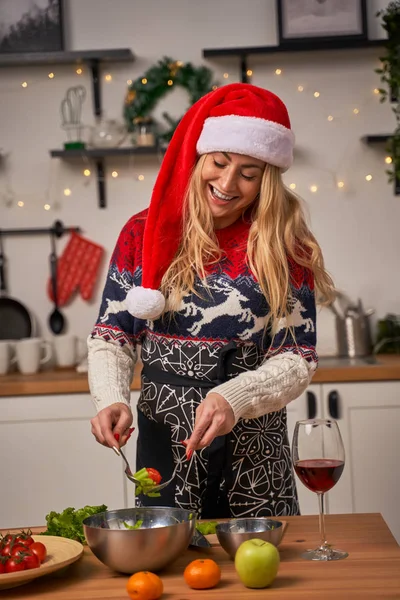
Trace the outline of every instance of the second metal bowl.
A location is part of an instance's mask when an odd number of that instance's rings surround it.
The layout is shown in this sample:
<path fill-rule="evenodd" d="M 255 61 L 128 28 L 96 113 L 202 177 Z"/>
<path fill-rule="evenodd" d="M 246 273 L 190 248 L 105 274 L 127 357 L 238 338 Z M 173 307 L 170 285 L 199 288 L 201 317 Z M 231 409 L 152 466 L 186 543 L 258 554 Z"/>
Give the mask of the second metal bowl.
<path fill-rule="evenodd" d="M 247 540 L 257 538 L 271 543 L 278 547 L 283 535 L 283 522 L 271 519 L 259 517 L 260 518 L 252 518 L 234 519 L 220 523 L 216 527 L 216 534 L 220 544 L 230 557 L 234 559 L 237 550 L 241 543 Z"/>

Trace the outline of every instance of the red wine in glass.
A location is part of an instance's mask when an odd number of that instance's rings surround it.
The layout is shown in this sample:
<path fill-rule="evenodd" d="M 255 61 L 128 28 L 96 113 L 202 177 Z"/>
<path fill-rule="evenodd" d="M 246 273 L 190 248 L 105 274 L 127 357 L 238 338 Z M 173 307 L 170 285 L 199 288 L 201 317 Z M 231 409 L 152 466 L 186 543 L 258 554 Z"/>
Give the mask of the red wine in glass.
<path fill-rule="evenodd" d="M 333 548 L 326 540 L 325 533 L 324 510 L 324 494 L 334 487 L 341 476 L 345 463 L 345 452 L 337 421 L 316 419 L 297 422 L 294 430 L 292 450 L 292 456 L 294 469 L 300 480 L 306 487 L 317 494 L 319 502 L 319 523 L 321 539 L 321 543 L 318 548 L 306 552 L 303 557 L 309 560 L 325 561 L 338 560 L 347 557 L 347 553 Z"/>
<path fill-rule="evenodd" d="M 318 493 L 324 493 L 330 490 L 338 481 L 344 469 L 344 461 L 329 459 L 314 459 L 310 460 L 300 460 L 295 463 L 295 471 L 299 478 L 306 487 L 312 491 Z"/>

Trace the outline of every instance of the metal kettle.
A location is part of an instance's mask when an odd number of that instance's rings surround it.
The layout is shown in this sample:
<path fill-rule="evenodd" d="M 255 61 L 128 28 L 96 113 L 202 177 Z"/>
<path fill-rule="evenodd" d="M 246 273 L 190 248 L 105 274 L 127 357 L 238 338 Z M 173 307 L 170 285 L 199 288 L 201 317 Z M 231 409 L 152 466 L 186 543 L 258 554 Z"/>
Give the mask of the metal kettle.
<path fill-rule="evenodd" d="M 370 322 L 369 317 L 376 312 L 372 309 L 365 311 L 364 310 L 360 299 L 357 305 L 351 304 L 347 306 L 343 316 L 335 309 L 332 309 L 336 317 L 336 328 L 338 351 L 339 356 L 352 358 L 370 356 L 373 349 Z"/>

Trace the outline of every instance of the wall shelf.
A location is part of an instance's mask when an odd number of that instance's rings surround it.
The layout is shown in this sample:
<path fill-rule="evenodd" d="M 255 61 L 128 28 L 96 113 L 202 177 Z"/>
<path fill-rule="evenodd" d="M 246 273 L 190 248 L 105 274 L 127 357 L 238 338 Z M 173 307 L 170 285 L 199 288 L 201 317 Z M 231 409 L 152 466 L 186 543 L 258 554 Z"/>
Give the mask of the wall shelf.
<path fill-rule="evenodd" d="M 367 135 L 362 137 L 361 140 L 365 143 L 369 145 L 386 144 L 392 138 L 392 134 L 373 134 Z M 395 178 L 394 183 L 394 195 L 400 195 L 400 180 L 397 178 Z"/>
<path fill-rule="evenodd" d="M 131 147 L 100 148 L 80 149 L 63 150 L 65 149 L 54 149 L 49 151 L 52 158 L 59 158 L 64 160 L 89 159 L 94 160 L 96 166 L 98 187 L 98 199 L 100 208 L 105 208 L 107 204 L 106 202 L 105 173 L 104 162 L 106 157 L 115 157 L 130 156 L 134 155 L 151 156 L 159 155 L 164 152 L 159 146 L 143 147 Z"/>
<path fill-rule="evenodd" d="M 257 46 L 225 48 L 215 48 L 203 49 L 203 57 L 209 59 L 221 57 L 236 57 L 240 58 L 241 75 L 241 82 L 246 84 L 249 80 L 248 72 L 248 56 L 253 55 L 273 55 L 285 53 L 297 53 L 302 52 L 356 50 L 363 49 L 384 47 L 386 40 L 384 39 L 368 40 L 356 40 L 348 39 L 347 41 L 331 39 L 320 41 L 306 41 L 302 40 L 298 46 L 294 43 L 269 46 Z M 373 134 L 364 136 L 360 139 L 365 143 L 369 145 L 386 143 L 391 139 L 391 134 Z M 394 193 L 400 196 L 400 181 L 396 179 L 394 187 Z"/>
<path fill-rule="evenodd" d="M 362 137 L 361 140 L 365 143 L 370 145 L 372 144 L 385 143 L 391 139 L 392 135 L 393 134 L 370 134 L 372 135 L 367 135 Z"/>
<path fill-rule="evenodd" d="M 134 56 L 130 49 L 123 48 L 117 49 L 70 51 L 42 52 L 2 54 L 0 57 L 0 67 L 31 66 L 65 64 L 77 64 L 90 63 L 91 61 L 106 62 L 133 62 Z"/>
<path fill-rule="evenodd" d="M 100 65 L 104 63 L 119 62 L 133 62 L 135 58 L 131 50 L 126 48 L 120 49 L 110 49 L 70 51 L 23 53 L 4 54 L 0 56 L 0 67 L 37 66 L 69 64 L 87 64 L 91 70 L 92 80 L 93 98 L 94 114 L 100 117 L 102 113 L 101 100 L 100 75 Z"/>
<path fill-rule="evenodd" d="M 44 52 L 4 54 L 0 56 L 0 68 L 15 67 L 21 66 L 25 67 L 59 65 L 73 64 L 80 65 L 85 64 L 89 67 L 91 72 L 93 99 L 93 109 L 96 117 L 100 117 L 102 113 L 100 67 L 104 64 L 120 62 L 132 62 L 136 59 L 130 48 L 118 48 L 114 49 Z M 103 160 L 106 155 L 125 155 L 133 153 L 130 149 L 113 148 L 108 151 L 88 150 L 73 150 L 67 151 L 50 150 L 50 157 L 63 159 L 85 157 L 92 158 L 96 160 L 98 178 L 99 206 L 106 206 L 105 193 L 104 170 Z"/>
<path fill-rule="evenodd" d="M 301 44 L 297 46 L 293 43 L 270 46 L 257 46 L 229 48 L 215 48 L 203 49 L 203 57 L 207 58 L 230 57 L 235 56 L 240 58 L 241 66 L 241 81 L 246 84 L 249 79 L 247 74 L 248 66 L 247 56 L 258 54 L 267 54 L 272 55 L 284 53 L 292 53 L 307 52 L 329 50 L 354 50 L 368 48 L 376 48 L 383 47 L 385 43 L 385 39 L 371 40 L 354 40 L 350 39 L 346 41 L 333 39 L 329 40 L 318 41 L 320 42 L 306 41 L 302 40 Z"/>
<path fill-rule="evenodd" d="M 109 156 L 119 156 L 142 155 L 153 155 L 161 152 L 160 148 L 156 146 L 144 147 L 135 147 L 130 147 L 97 148 L 83 149 L 76 149 L 70 150 L 58 149 L 50 150 L 51 157 L 56 158 L 71 159 L 80 158 L 84 158 L 86 157 L 91 159 L 102 158 Z"/>

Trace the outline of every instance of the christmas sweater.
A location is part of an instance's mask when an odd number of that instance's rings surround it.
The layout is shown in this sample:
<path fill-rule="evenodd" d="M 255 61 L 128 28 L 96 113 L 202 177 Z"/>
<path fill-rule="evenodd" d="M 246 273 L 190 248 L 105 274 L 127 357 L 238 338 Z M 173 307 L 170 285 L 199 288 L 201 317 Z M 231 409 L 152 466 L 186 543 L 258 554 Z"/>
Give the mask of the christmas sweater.
<path fill-rule="evenodd" d="M 88 339 L 89 381 L 92 396 L 98 411 L 117 401 L 129 404 L 131 384 L 136 357 L 137 345 L 161 343 L 165 349 L 172 345 L 184 353 L 185 346 L 207 348 L 211 357 L 223 346 L 233 341 L 253 358 L 251 368 L 214 387 L 212 391 L 221 394 L 232 406 L 236 421 L 240 418 L 254 418 L 280 409 L 299 396 L 307 387 L 317 366 L 314 286 L 311 272 L 290 260 L 291 286 L 290 315 L 278 322 L 272 344 L 264 326 L 270 308 L 246 261 L 247 240 L 251 224 L 241 219 L 228 227 L 215 232 L 223 254 L 222 259 L 208 269 L 207 286 L 197 277 L 195 283 L 195 293 L 188 293 L 183 297 L 180 308 L 171 319 L 167 315 L 154 321 L 143 321 L 132 316 L 127 310 L 126 297 L 131 287 L 141 285 L 143 237 L 147 214 L 147 209 L 131 218 L 122 230 L 111 258 L 98 318 Z M 286 334 L 288 324 L 295 335 Z"/>

